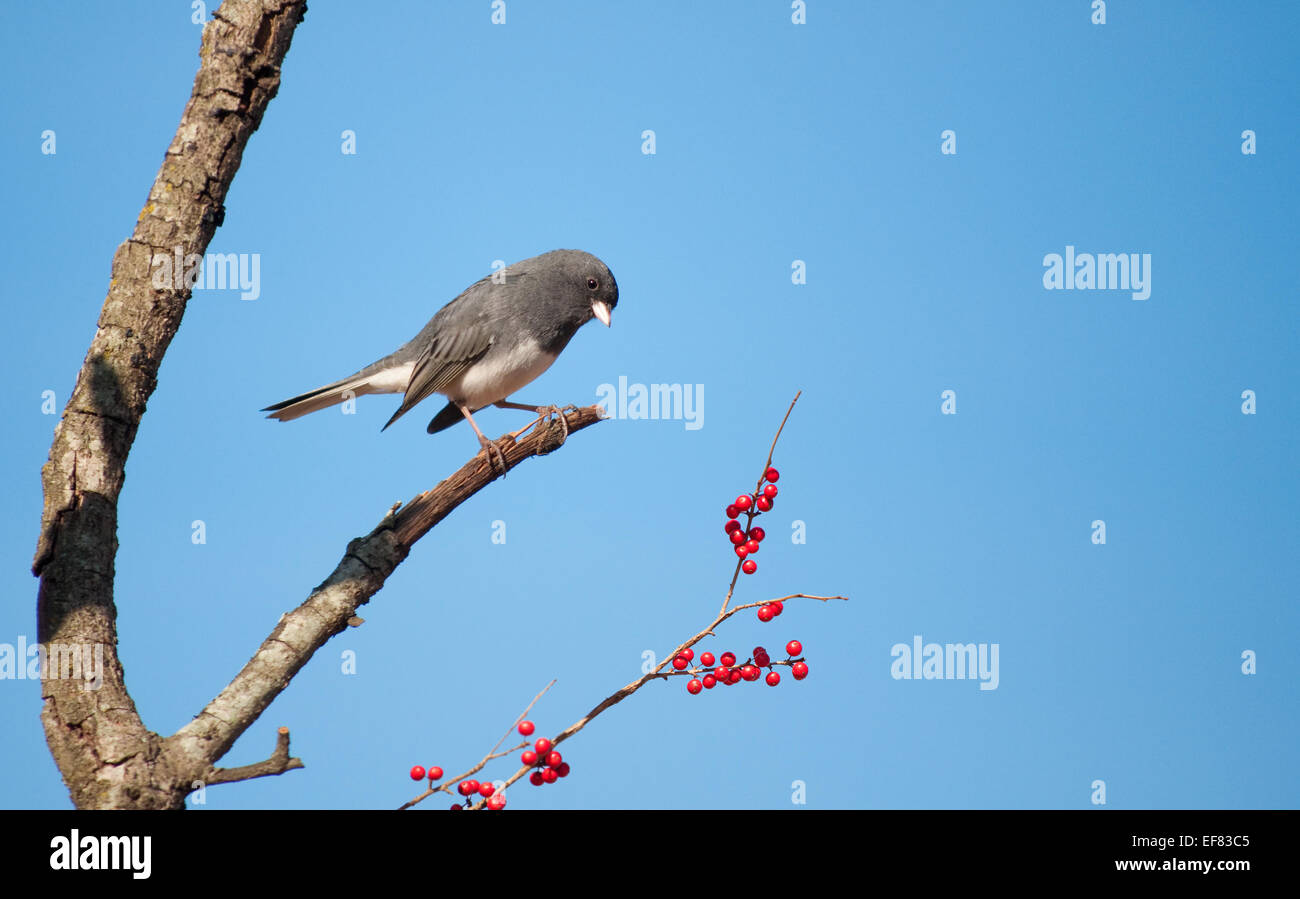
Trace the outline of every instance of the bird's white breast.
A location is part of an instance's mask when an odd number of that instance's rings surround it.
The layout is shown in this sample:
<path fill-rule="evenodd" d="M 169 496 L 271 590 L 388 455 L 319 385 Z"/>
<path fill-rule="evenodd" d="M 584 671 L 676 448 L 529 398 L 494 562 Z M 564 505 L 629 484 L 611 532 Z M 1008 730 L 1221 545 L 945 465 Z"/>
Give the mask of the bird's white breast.
<path fill-rule="evenodd" d="M 489 350 L 485 357 L 469 369 L 461 379 L 457 389 L 447 391 L 447 396 L 455 396 L 474 409 L 486 406 L 509 397 L 544 373 L 554 361 L 556 356 L 544 353 L 535 341 L 524 341 L 508 353 L 497 354 Z"/>

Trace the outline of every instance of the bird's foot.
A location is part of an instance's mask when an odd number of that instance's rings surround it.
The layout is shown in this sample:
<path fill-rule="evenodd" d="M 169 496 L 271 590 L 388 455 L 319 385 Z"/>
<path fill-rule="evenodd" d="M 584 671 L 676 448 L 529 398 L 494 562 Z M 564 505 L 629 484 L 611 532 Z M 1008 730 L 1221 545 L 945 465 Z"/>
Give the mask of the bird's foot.
<path fill-rule="evenodd" d="M 561 446 L 567 439 L 569 432 L 566 416 L 566 411 L 577 411 L 577 407 L 571 404 L 563 407 L 553 405 L 536 407 L 534 411 L 539 415 L 535 419 L 522 428 L 510 434 L 511 437 L 516 439 L 522 434 L 554 416 L 558 416 L 563 430 L 563 435 L 560 442 Z"/>
<path fill-rule="evenodd" d="M 566 442 L 569 435 L 566 413 L 570 411 L 577 411 L 576 405 L 570 404 L 559 408 L 551 406 L 548 415 L 553 414 L 557 415 L 562 427 L 562 437 L 560 441 L 561 446 Z"/>
<path fill-rule="evenodd" d="M 504 477 L 508 471 L 503 452 L 497 444 L 480 436 L 480 442 L 483 450 L 486 454 L 490 465 L 495 469 L 499 462 L 500 467 L 500 474 Z"/>

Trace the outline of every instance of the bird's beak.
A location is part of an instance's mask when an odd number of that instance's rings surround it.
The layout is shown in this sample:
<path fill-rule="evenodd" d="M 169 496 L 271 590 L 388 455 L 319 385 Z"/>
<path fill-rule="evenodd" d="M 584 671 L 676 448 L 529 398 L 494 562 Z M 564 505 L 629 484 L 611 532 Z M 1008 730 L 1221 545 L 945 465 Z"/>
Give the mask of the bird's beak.
<path fill-rule="evenodd" d="M 603 301 L 596 300 L 592 304 L 593 314 L 607 327 L 611 326 L 612 320 L 612 311 L 609 305 Z"/>

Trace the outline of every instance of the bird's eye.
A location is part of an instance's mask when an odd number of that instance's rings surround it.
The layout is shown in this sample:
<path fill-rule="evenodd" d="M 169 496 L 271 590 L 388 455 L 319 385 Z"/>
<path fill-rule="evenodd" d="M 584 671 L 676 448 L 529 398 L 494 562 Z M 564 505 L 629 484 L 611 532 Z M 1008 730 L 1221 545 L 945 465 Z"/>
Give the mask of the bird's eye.
<path fill-rule="evenodd" d="M 599 282 L 594 278 L 589 278 L 587 282 L 588 289 L 595 290 L 599 287 Z"/>

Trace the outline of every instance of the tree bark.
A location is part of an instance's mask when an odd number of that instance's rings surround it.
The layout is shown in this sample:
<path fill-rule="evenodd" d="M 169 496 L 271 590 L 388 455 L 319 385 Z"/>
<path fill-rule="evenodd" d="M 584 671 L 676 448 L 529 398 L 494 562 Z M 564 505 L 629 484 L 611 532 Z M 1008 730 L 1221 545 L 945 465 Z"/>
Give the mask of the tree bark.
<path fill-rule="evenodd" d="M 49 745 L 75 805 L 82 808 L 181 808 L 192 780 L 208 772 L 208 763 L 163 750 L 163 739 L 144 726 L 126 689 L 118 656 L 113 593 L 118 498 L 123 485 L 125 462 L 156 381 L 160 362 L 180 323 L 190 295 L 189 286 L 154 287 L 152 263 L 154 255 L 203 254 L 224 213 L 223 203 L 248 141 L 280 83 L 280 67 L 306 9 L 305 0 L 226 0 L 203 30 L 199 67 L 191 97 L 131 237 L 114 254 L 109 288 L 94 337 L 55 434 L 48 461 L 43 468 L 44 510 L 32 572 L 39 577 L 38 632 L 42 645 L 103 647 L 103 679 L 98 689 L 88 689 L 85 680 L 45 677 L 42 719 Z"/>

